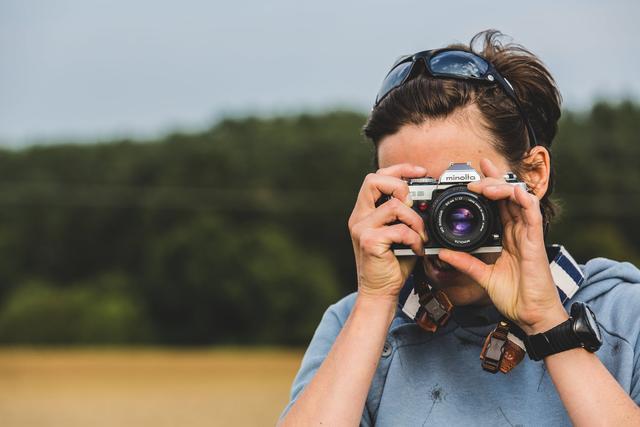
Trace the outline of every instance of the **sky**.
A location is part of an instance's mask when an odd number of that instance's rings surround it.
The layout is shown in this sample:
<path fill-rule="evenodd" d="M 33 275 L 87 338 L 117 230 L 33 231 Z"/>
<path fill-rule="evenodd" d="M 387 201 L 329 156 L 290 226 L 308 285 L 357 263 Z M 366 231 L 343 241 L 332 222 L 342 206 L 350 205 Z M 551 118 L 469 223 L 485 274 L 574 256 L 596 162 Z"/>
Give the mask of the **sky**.
<path fill-rule="evenodd" d="M 557 80 L 567 108 L 585 110 L 597 99 L 640 99 L 640 53 L 637 46 L 640 39 L 640 2 L 615 0 L 606 1 L 576 0 L 498 1 L 347 1 L 327 0 L 312 2 L 293 0 L 245 1 L 81 0 L 0 0 L 0 145 L 12 147 L 63 140 L 88 141 L 129 136 L 137 138 L 151 137 L 175 130 L 195 130 L 207 128 L 224 116 L 288 114 L 346 108 L 367 112 L 392 61 L 400 55 L 470 40 L 476 32 L 492 27 L 500 30 L 541 57 Z"/>

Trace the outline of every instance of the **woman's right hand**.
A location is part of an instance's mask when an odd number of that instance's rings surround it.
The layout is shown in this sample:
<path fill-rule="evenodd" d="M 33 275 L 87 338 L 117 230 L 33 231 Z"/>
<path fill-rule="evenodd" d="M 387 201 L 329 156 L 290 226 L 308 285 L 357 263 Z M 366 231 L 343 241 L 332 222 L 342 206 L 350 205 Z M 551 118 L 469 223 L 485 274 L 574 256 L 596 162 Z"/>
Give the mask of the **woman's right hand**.
<path fill-rule="evenodd" d="M 422 256 L 424 243 L 427 239 L 422 218 L 411 207 L 412 203 L 407 182 L 401 178 L 417 178 L 426 176 L 426 170 L 422 167 L 409 164 L 397 164 L 367 175 L 359 192 L 356 203 L 348 222 L 355 255 L 358 278 L 358 291 L 360 295 L 397 298 L 400 290 L 415 265 L 416 257 L 396 257 L 391 249 L 393 242 L 409 246 L 417 255 Z M 389 195 L 393 197 L 376 208 L 375 203 L 382 195 Z M 397 219 L 401 223 L 393 224 Z"/>

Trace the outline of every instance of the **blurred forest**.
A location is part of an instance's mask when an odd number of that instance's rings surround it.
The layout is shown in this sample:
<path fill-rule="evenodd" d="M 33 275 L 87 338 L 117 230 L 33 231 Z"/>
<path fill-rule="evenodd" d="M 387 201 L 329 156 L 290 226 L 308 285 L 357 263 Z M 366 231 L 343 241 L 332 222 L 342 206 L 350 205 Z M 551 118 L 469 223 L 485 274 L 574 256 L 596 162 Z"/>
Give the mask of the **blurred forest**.
<path fill-rule="evenodd" d="M 305 344 L 327 306 L 342 296 L 355 290 L 355 270 L 351 244 L 346 223 L 363 177 L 371 168 L 372 146 L 359 134 L 366 117 L 355 112 L 343 112 L 262 119 L 225 119 L 202 133 L 178 133 L 153 141 L 120 140 L 101 144 L 61 144 L 0 151 L 0 344 L 155 344 L 178 345 L 242 344 Z M 615 105 L 600 101 L 585 113 L 564 112 L 553 152 L 557 175 L 556 197 L 563 206 L 563 214 L 552 227 L 549 241 L 563 243 L 580 263 L 598 255 L 640 264 L 640 106 L 627 101 Z"/>

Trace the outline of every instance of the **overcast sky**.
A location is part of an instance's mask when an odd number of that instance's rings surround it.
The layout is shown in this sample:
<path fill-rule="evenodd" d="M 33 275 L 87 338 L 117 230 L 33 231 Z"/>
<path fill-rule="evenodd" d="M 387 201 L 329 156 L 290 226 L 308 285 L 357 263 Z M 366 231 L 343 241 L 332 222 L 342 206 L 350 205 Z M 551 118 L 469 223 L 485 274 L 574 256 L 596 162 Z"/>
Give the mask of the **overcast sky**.
<path fill-rule="evenodd" d="M 13 146 L 50 139 L 75 138 L 104 138 L 127 135 L 150 136 L 176 129 L 201 129 L 225 115 L 288 113 L 346 107 L 367 111 L 391 62 L 401 54 L 441 46 L 453 42 L 467 42 L 476 31 L 496 27 L 540 56 L 556 77 L 567 107 L 585 109 L 597 98 L 619 99 L 625 97 L 640 99 L 639 1 L 466 1 L 347 1 L 327 0 L 311 2 L 296 0 L 242 1 L 82 0 L 0 0 L 0 144 Z"/>

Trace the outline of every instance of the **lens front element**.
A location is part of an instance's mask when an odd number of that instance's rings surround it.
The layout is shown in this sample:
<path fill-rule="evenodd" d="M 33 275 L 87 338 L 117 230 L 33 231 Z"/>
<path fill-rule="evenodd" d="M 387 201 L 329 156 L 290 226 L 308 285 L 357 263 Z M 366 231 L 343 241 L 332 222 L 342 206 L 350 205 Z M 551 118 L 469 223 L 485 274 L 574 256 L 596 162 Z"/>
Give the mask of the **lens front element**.
<path fill-rule="evenodd" d="M 477 217 L 473 214 L 472 210 L 465 207 L 457 207 L 452 209 L 447 213 L 445 215 L 445 222 L 451 233 L 457 236 L 463 237 L 473 231 L 473 230 L 477 224 Z"/>

